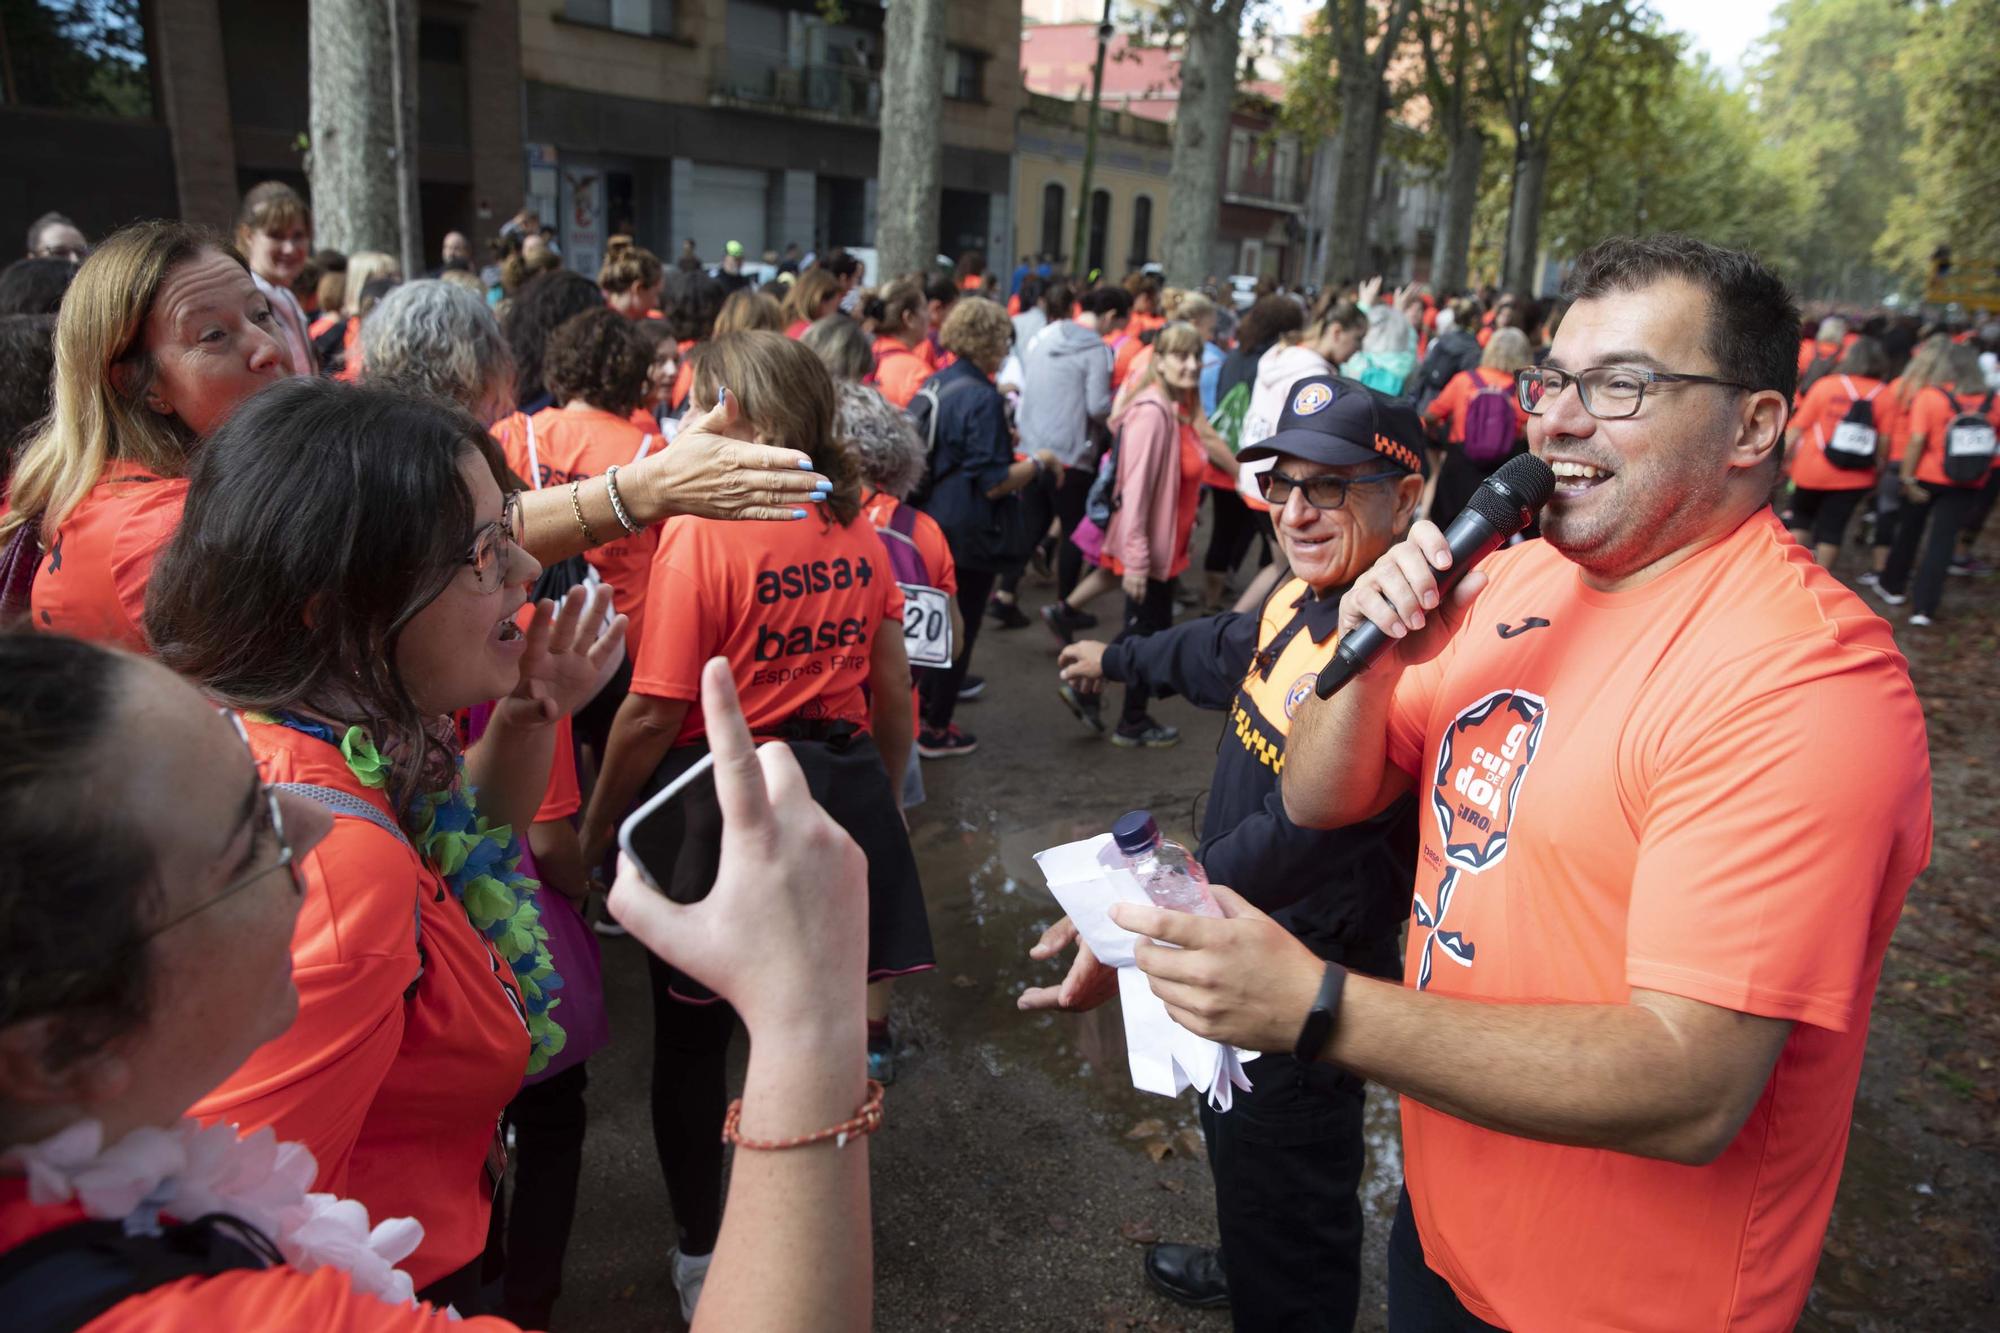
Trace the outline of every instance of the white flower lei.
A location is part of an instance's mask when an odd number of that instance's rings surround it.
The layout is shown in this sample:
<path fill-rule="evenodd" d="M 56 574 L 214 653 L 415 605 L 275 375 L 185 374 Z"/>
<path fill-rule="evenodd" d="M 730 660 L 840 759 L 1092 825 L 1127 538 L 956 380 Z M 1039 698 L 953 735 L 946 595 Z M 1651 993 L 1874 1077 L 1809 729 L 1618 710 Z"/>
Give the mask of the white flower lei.
<path fill-rule="evenodd" d="M 160 1235 L 162 1215 L 186 1222 L 216 1212 L 251 1225 L 275 1243 L 290 1267 L 303 1274 L 329 1267 L 349 1273 L 355 1289 L 398 1305 L 414 1305 L 414 1286 L 408 1274 L 396 1266 L 417 1248 L 424 1234 L 416 1218 L 391 1218 L 371 1227 L 363 1203 L 309 1190 L 318 1168 L 311 1152 L 299 1142 L 279 1142 L 269 1126 L 243 1138 L 227 1123 L 202 1127 L 189 1118 L 168 1129 L 142 1126 L 106 1149 L 99 1121 L 79 1121 L 39 1144 L 11 1149 L 0 1160 L 26 1172 L 29 1202 L 45 1206 L 77 1200 L 90 1218 L 121 1220 L 127 1235 Z"/>

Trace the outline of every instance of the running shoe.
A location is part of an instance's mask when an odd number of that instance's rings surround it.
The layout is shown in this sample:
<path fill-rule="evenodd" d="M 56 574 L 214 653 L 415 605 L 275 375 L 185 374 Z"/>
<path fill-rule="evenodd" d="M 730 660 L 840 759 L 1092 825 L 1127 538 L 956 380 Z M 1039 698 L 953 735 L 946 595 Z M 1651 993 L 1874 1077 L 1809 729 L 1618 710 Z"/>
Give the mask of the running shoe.
<path fill-rule="evenodd" d="M 867 1060 L 868 1076 L 886 1087 L 894 1082 L 897 1070 L 896 1052 L 893 1035 L 886 1033 L 872 1034 L 867 1038 Z"/>
<path fill-rule="evenodd" d="M 1886 604 L 1892 606 L 1899 606 L 1907 602 L 1907 594 L 1892 592 L 1881 583 L 1879 575 L 1866 585 Z"/>
<path fill-rule="evenodd" d="M 677 1248 L 670 1252 L 670 1275 L 679 1299 L 683 1320 L 691 1326 L 697 1304 L 713 1255 L 687 1256 Z"/>
<path fill-rule="evenodd" d="M 1930 616 L 1920 613 L 1915 613 L 1909 616 L 1906 623 L 1910 626 L 1927 628 L 1932 626 L 1934 622 Z"/>
<path fill-rule="evenodd" d="M 969 674 L 964 677 L 957 693 L 958 701 L 969 702 L 979 699 L 985 691 L 986 683 L 985 678 L 975 675 Z"/>
<path fill-rule="evenodd" d="M 937 759 L 969 755 L 977 749 L 977 738 L 962 731 L 954 724 L 942 730 L 927 727 L 920 730 L 918 740 L 918 751 L 921 757 L 927 759 Z"/>
<path fill-rule="evenodd" d="M 1857 577 L 1856 581 L 1858 585 L 1865 589 L 1880 593 L 1879 575 L 1872 570 L 1863 573 Z"/>
<path fill-rule="evenodd" d="M 1948 567 L 1948 573 L 1953 576 L 1970 577 L 1983 577 L 1993 572 L 1993 566 L 1976 558 L 1969 557 L 1965 558 L 1953 558 Z"/>
<path fill-rule="evenodd" d="M 1171 748 L 1180 742 L 1180 734 L 1177 728 L 1159 723 L 1147 716 L 1141 726 L 1130 728 L 1122 722 L 1110 735 L 1111 744 L 1123 748 L 1151 748 L 1158 749 Z"/>
<path fill-rule="evenodd" d="M 1031 623 L 1027 616 L 1015 601 L 1004 601 L 996 597 L 989 602 L 988 613 L 1001 629 L 1016 629 L 1025 627 Z"/>
<path fill-rule="evenodd" d="M 1101 696 L 1094 694 L 1084 694 L 1066 680 L 1058 683 L 1058 695 L 1072 713 L 1095 734 L 1104 734 L 1106 727 L 1101 712 Z"/>
<path fill-rule="evenodd" d="M 1097 623 L 1096 618 L 1088 613 L 1073 610 L 1060 600 L 1043 606 L 1039 611 L 1044 623 L 1062 646 L 1069 646 L 1079 630 L 1094 627 Z"/>

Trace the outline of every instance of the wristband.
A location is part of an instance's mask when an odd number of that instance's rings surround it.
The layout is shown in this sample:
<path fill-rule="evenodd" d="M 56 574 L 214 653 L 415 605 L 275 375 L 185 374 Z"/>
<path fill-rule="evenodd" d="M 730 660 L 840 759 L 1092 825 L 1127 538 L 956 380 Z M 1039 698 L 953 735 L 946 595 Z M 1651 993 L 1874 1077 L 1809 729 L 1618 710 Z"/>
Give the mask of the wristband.
<path fill-rule="evenodd" d="M 638 536 L 643 530 L 633 523 L 623 504 L 617 487 L 616 474 L 620 465 L 611 465 L 606 472 L 607 494 L 613 509 L 615 518 L 628 535 Z"/>
<path fill-rule="evenodd" d="M 1303 1022 L 1293 1053 L 1298 1062 L 1310 1064 L 1318 1061 L 1334 1030 L 1343 997 L 1347 971 L 1340 963 L 1328 961 L 1315 1003 Z"/>
<path fill-rule="evenodd" d="M 844 1148 L 849 1140 L 874 1133 L 883 1123 L 883 1084 L 869 1078 L 866 1082 L 868 1097 L 850 1120 L 809 1134 L 782 1140 L 763 1141 L 746 1139 L 741 1135 L 739 1127 L 743 1104 L 741 1097 L 732 1102 L 727 1109 L 721 1141 L 745 1149 L 775 1151 L 804 1147 L 831 1139 L 838 1148 Z"/>

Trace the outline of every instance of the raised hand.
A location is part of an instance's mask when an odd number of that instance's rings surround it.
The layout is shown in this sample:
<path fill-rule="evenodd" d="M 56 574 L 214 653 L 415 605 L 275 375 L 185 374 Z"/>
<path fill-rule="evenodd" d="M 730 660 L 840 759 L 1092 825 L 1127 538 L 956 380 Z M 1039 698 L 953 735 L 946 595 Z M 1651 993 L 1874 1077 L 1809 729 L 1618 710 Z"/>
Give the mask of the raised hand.
<path fill-rule="evenodd" d="M 1096 1008 L 1111 998 L 1117 991 L 1116 970 L 1102 964 L 1080 938 L 1074 925 L 1066 915 L 1046 930 L 1029 952 L 1030 957 L 1039 961 L 1060 957 L 1063 950 L 1074 944 L 1076 956 L 1060 985 L 1028 988 L 1017 997 L 1017 1008 L 1026 1011 L 1057 1009 L 1081 1012 Z"/>
<path fill-rule="evenodd" d="M 633 520 L 640 525 L 674 513 L 721 519 L 790 520 L 800 516 L 831 484 L 811 469 L 810 458 L 801 451 L 758 440 L 746 441 L 727 433 L 740 419 L 737 399 L 725 391 L 712 409 L 688 420 L 668 447 L 627 468 L 621 468 L 619 482 L 628 499 L 646 496 Z"/>
<path fill-rule="evenodd" d="M 588 704 L 607 683 L 623 661 L 627 617 L 610 614 L 613 592 L 607 584 L 572 587 L 560 603 L 547 598 L 537 603 L 527 632 L 518 687 L 501 705 L 513 724 L 546 726 Z"/>

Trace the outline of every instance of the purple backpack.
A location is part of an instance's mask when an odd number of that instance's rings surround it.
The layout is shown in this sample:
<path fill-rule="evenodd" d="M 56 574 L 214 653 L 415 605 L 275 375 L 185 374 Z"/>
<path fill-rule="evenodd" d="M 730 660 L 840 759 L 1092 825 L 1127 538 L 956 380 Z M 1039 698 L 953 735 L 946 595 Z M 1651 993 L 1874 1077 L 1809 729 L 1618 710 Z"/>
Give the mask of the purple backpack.
<path fill-rule="evenodd" d="M 1466 410 L 1463 448 L 1467 460 L 1476 463 L 1493 463 L 1504 459 L 1513 449 L 1517 436 L 1517 423 L 1513 394 L 1510 388 L 1498 388 L 1488 385 L 1473 372 L 1466 372 L 1474 374 L 1476 391 Z"/>
<path fill-rule="evenodd" d="M 894 576 L 898 583 L 922 586 L 933 586 L 927 564 L 914 540 L 916 510 L 906 502 L 899 502 L 890 517 L 889 527 L 876 529 L 887 551 Z"/>

